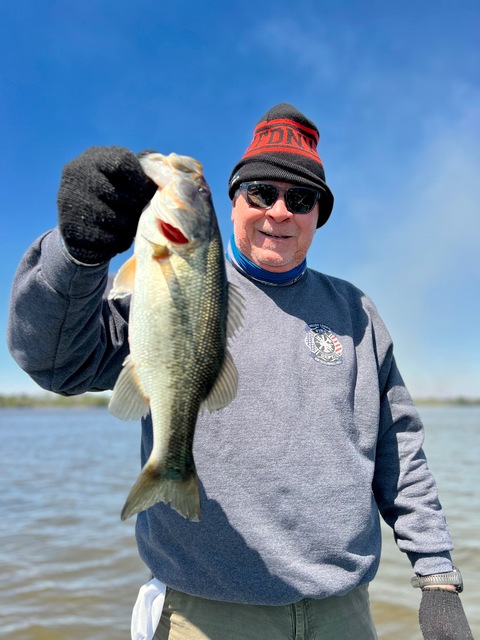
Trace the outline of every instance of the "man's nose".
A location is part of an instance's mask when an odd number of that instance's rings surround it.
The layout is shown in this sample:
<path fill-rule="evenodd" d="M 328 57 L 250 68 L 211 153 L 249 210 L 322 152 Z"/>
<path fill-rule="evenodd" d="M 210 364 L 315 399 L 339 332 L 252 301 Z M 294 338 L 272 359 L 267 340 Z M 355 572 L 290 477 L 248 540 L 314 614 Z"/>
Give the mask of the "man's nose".
<path fill-rule="evenodd" d="M 294 216 L 286 207 L 283 195 L 279 195 L 276 201 L 272 207 L 267 210 L 267 215 L 271 217 L 276 221 L 279 222 L 286 220 Z"/>

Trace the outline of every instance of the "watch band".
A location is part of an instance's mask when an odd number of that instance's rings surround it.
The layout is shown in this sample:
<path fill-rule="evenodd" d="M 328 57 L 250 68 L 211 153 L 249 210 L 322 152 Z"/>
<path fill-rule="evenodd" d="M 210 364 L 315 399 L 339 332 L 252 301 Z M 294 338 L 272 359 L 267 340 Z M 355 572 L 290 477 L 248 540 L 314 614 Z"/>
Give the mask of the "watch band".
<path fill-rule="evenodd" d="M 452 571 L 444 573 L 428 575 L 424 576 L 416 575 L 410 580 L 413 587 L 423 588 L 427 586 L 450 585 L 455 586 L 458 593 L 463 592 L 463 580 L 460 571 L 454 566 Z"/>

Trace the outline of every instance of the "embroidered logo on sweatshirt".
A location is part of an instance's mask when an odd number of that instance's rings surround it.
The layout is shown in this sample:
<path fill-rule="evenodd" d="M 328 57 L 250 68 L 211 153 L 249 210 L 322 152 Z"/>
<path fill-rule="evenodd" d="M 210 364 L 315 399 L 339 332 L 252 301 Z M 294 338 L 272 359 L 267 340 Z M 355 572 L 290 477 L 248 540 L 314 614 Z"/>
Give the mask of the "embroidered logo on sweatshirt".
<path fill-rule="evenodd" d="M 343 363 L 343 349 L 342 345 L 333 331 L 325 325 L 315 323 L 306 325 L 305 332 L 306 330 L 305 343 L 310 351 L 310 355 L 316 362 L 320 362 L 329 365 L 337 365 Z"/>

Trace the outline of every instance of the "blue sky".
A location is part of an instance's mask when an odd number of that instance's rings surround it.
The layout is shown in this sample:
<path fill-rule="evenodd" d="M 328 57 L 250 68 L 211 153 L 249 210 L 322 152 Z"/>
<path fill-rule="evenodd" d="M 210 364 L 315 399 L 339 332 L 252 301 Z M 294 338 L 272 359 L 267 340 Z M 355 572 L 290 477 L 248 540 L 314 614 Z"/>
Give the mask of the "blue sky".
<path fill-rule="evenodd" d="M 250 142 L 255 123 L 274 103 L 289 101 L 315 121 L 321 133 L 319 149 L 335 199 L 334 211 L 328 224 L 318 232 L 309 255 L 309 266 L 351 281 L 373 297 L 394 339 L 397 359 L 407 385 L 414 396 L 480 396 L 479 288 L 480 278 L 480 47 L 479 42 L 480 6 L 476 0 L 404 2 L 393 1 L 259 0 L 238 2 L 84 0 L 80 2 L 18 0 L 3 11 L 0 29 L 0 122 L 2 147 L 0 325 L 4 336 L 11 283 L 21 255 L 36 237 L 56 224 L 56 197 L 62 166 L 90 145 L 121 145 L 137 151 L 148 148 L 194 156 L 201 161 L 210 184 L 224 239 L 230 235 L 230 205 L 225 187 L 231 170 Z M 0 393 L 39 390 L 9 357 L 4 338 L 0 344 Z"/>

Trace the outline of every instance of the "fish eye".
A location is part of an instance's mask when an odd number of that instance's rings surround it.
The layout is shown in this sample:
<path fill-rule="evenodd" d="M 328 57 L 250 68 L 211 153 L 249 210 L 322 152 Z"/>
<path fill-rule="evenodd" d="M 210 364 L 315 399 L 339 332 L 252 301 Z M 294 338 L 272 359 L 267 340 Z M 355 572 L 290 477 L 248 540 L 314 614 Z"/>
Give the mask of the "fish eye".
<path fill-rule="evenodd" d="M 198 188 L 198 192 L 201 196 L 206 197 L 210 196 L 210 189 L 205 184 L 201 184 Z"/>

